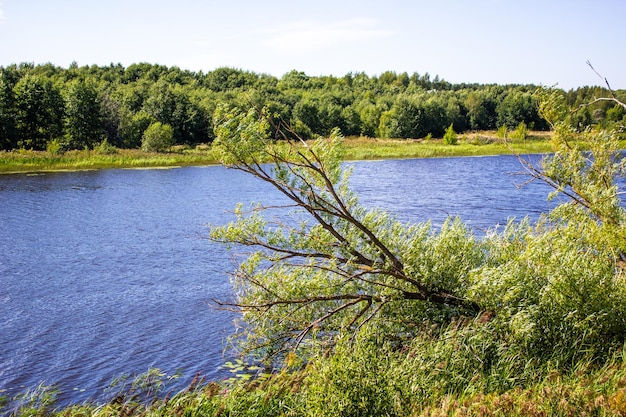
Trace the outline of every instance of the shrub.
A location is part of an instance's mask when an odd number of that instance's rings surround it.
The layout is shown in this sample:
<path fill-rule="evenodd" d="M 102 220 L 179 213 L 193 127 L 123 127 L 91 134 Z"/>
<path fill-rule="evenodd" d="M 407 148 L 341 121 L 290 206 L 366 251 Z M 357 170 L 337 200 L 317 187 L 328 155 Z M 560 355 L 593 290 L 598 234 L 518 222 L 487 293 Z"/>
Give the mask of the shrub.
<path fill-rule="evenodd" d="M 53 139 L 47 143 L 46 149 L 50 154 L 54 155 L 58 155 L 63 153 L 64 149 L 63 145 L 59 139 Z"/>
<path fill-rule="evenodd" d="M 443 143 L 447 145 L 456 145 L 458 141 L 457 133 L 455 132 L 453 128 L 453 124 L 449 124 L 451 125 L 447 128 L 443 137 Z"/>
<path fill-rule="evenodd" d="M 173 136 L 173 129 L 170 125 L 159 122 L 153 122 L 144 132 L 142 142 L 142 150 L 146 151 L 161 152 L 168 150 L 174 143 Z"/>
<path fill-rule="evenodd" d="M 312 362 L 305 383 L 306 404 L 307 416 L 394 416 L 401 415 L 402 405 L 408 405 L 410 398 L 403 395 L 409 390 L 401 385 L 406 382 L 405 375 L 396 374 L 403 371 L 397 354 L 387 347 L 377 347 L 366 339 L 352 345 L 343 340 L 334 354 L 327 358 L 321 357 Z"/>
<path fill-rule="evenodd" d="M 519 140 L 526 140 L 528 133 L 527 125 L 523 122 L 520 122 L 515 129 L 515 131 L 511 134 L 511 138 Z"/>
<path fill-rule="evenodd" d="M 117 148 L 109 143 L 107 139 L 105 138 L 95 149 L 96 153 L 104 155 L 108 155 L 117 153 Z"/>

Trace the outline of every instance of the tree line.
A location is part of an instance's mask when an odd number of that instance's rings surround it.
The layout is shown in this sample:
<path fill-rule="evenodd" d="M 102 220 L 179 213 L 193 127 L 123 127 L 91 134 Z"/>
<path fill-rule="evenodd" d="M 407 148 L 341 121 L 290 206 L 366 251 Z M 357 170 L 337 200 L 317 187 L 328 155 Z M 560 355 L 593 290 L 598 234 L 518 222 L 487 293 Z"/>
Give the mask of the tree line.
<path fill-rule="evenodd" d="M 218 104 L 224 103 L 245 107 L 265 108 L 277 127 L 281 123 L 290 126 L 299 137 L 310 138 L 329 135 L 334 128 L 339 128 L 344 135 L 389 138 L 441 137 L 451 125 L 456 132 L 518 127 L 521 123 L 531 129 L 544 130 L 549 127 L 539 115 L 535 85 L 453 84 L 427 74 L 386 72 L 372 77 L 364 73 L 350 73 L 343 76 L 310 76 L 295 70 L 279 77 L 224 67 L 205 73 L 146 63 L 133 64 L 127 67 L 117 64 L 106 66 L 79 66 L 74 63 L 67 68 L 46 64 L 21 63 L 0 68 L 0 150 L 25 149 L 42 150 L 49 149 L 62 150 L 92 148 L 104 142 L 119 148 L 139 148 L 148 128 L 157 124 L 171 130 L 171 144 L 191 146 L 214 141 L 213 115 Z M 625 119 L 624 109 L 607 100 L 584 109 L 575 121 L 578 128 Z M 566 92 L 567 104 L 574 107 L 600 96 L 607 96 L 608 91 L 600 87 L 583 87 Z M 618 96 L 624 98 L 625 91 L 617 91 Z"/>

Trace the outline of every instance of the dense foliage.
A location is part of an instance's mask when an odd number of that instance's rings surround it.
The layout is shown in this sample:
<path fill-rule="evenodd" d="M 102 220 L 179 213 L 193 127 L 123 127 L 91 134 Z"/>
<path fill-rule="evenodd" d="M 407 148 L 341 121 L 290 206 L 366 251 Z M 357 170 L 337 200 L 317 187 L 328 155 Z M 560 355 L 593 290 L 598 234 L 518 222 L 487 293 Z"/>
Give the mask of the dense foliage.
<path fill-rule="evenodd" d="M 579 111 L 571 111 L 561 90 L 540 91 L 541 114 L 553 128 L 553 152 L 538 167 L 522 160 L 531 178 L 546 183 L 566 200 L 533 224 L 526 220 L 512 222 L 477 239 L 459 220 L 451 219 L 436 231 L 427 224 L 402 224 L 386 213 L 361 206 L 347 184 L 349 173 L 340 168 L 341 137 L 336 131 L 312 144 L 276 142 L 270 138 L 268 118 L 254 110 L 243 112 L 221 105 L 216 113 L 217 138 L 214 144 L 223 163 L 272 184 L 293 203 L 295 222 L 283 214 L 269 215 L 276 207 L 255 206 L 249 211 L 237 208 L 235 222 L 212 229 L 213 239 L 249 249 L 233 277 L 236 299 L 222 304 L 242 313 L 242 324 L 234 339 L 246 357 L 267 361 L 268 366 L 289 364 L 295 355 L 307 363 L 307 393 L 303 399 L 312 415 L 410 415 L 443 396 L 480 392 L 489 395 L 541 385 L 550 376 L 592 371 L 617 360 L 621 365 L 626 333 L 626 211 L 620 197 L 623 191 L 618 180 L 626 175 L 626 162 L 617 140 L 623 125 L 601 125 L 577 133 Z M 625 105 L 617 100 L 610 100 L 624 109 Z"/>
<path fill-rule="evenodd" d="M 248 173 L 274 186 L 302 211 L 297 222 L 268 220 L 263 205 L 248 212 L 238 207 L 236 222 L 212 229 L 212 239 L 253 248 L 233 277 L 237 298 L 231 305 L 242 312 L 246 325 L 242 329 L 244 351 L 272 357 L 310 344 L 332 345 L 345 335 L 355 338 L 364 327 L 374 326 L 377 336 L 402 345 L 427 332 L 424 327 L 446 328 L 451 322 L 470 318 L 466 326 L 485 336 L 486 349 L 494 358 L 480 358 L 488 364 L 517 350 L 522 357 L 557 357 L 568 364 L 583 357 L 602 357 L 623 343 L 626 330 L 626 290 L 623 265 L 626 258 L 626 216 L 616 181 L 626 170 L 615 132 L 600 130 L 584 133 L 584 151 L 570 139 L 574 130 L 562 94 L 543 92 L 541 112 L 554 127 L 553 144 L 555 153 L 545 159 L 541 167 L 525 164 L 532 178 L 544 181 L 569 198 L 534 226 L 525 222 L 510 224 L 503 230 L 478 240 L 460 221 L 452 219 L 436 231 L 427 224 L 404 225 L 385 212 L 362 207 L 348 185 L 349 174 L 341 166 L 341 137 L 337 131 L 311 144 L 271 140 L 268 118 L 254 110 L 244 113 L 222 104 L 216 111 L 217 157 L 226 165 Z"/>
<path fill-rule="evenodd" d="M 182 70 L 178 68 L 142 63 L 124 67 L 120 65 L 80 67 L 74 64 L 68 68 L 23 63 L 0 68 L 0 150 L 23 149 L 44 150 L 50 145 L 59 152 L 71 149 L 93 148 L 106 139 L 108 144 L 120 148 L 140 148 L 146 128 L 156 122 L 173 127 L 173 144 L 190 145 L 210 142 L 214 139 L 213 112 L 219 103 L 267 108 L 272 118 L 290 125 L 300 137 L 307 138 L 329 135 L 333 128 L 339 128 L 344 135 L 393 138 L 442 137 L 450 125 L 456 133 L 471 130 L 493 130 L 505 126 L 511 130 L 522 124 L 531 129 L 542 130 L 549 127 L 539 115 L 536 98 L 532 94 L 536 87 L 531 85 L 507 85 L 452 84 L 428 75 L 387 72 L 376 76 L 352 72 L 342 77 L 328 76 L 313 77 L 295 70 L 278 78 L 231 68 L 220 68 L 207 73 Z M 600 102 L 580 114 L 576 122 L 580 128 L 603 121 L 622 120 L 625 111 L 609 102 Z M 597 96 L 607 96 L 607 91 L 601 88 L 586 87 L 566 93 L 568 104 L 577 105 Z"/>

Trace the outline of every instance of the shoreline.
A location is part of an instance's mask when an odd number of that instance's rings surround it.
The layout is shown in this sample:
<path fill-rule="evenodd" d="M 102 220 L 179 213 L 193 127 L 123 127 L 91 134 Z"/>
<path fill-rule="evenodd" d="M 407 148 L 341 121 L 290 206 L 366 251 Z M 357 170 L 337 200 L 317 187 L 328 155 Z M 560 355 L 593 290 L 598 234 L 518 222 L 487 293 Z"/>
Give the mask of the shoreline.
<path fill-rule="evenodd" d="M 144 152 L 138 149 L 116 149 L 112 152 L 103 153 L 96 150 L 69 151 L 62 154 L 52 154 L 46 151 L 13 150 L 0 152 L 0 175 L 87 171 L 107 169 L 171 169 L 187 166 L 206 166 L 219 165 L 210 148 L 205 145 L 200 145 L 195 148 L 186 148 L 166 153 Z M 491 156 L 509 154 L 535 154 L 548 153 L 552 151 L 549 132 L 533 132 L 526 140 L 506 140 L 500 139 L 486 132 L 463 135 L 458 145 L 443 145 L 440 140 L 359 138 L 344 138 L 345 151 L 344 160 L 349 161 L 452 157 Z"/>

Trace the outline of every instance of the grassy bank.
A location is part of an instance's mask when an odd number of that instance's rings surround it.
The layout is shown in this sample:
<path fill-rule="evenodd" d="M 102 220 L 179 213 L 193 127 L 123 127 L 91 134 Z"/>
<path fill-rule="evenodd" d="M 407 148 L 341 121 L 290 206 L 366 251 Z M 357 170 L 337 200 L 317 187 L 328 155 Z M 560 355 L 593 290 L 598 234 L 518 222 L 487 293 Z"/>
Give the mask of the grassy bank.
<path fill-rule="evenodd" d="M 312 416 L 388 416 L 411 417 L 476 416 L 626 416 L 626 369 L 621 352 L 605 365 L 596 366 L 584 361 L 567 373 L 527 364 L 529 372 L 536 372 L 534 382 L 526 384 L 511 382 L 514 388 L 494 389 L 493 382 L 504 382 L 505 377 L 478 373 L 462 387 L 446 391 L 443 387 L 452 382 L 454 375 L 444 376 L 445 369 L 433 370 L 438 375 L 428 381 L 420 381 L 411 377 L 411 373 L 424 373 L 413 368 L 406 355 L 394 354 L 373 361 L 356 363 L 350 359 L 338 366 L 325 358 L 298 370 L 286 369 L 270 376 L 264 375 L 258 379 L 233 378 L 222 382 L 194 382 L 186 389 L 176 393 L 167 392 L 167 376 L 157 370 L 152 370 L 114 391 L 105 403 L 85 403 L 59 408 L 55 407 L 56 392 L 50 387 L 40 387 L 20 397 L 12 409 L 14 416 L 97 417 L 112 416 Z M 431 384 L 426 389 L 422 382 Z"/>
<path fill-rule="evenodd" d="M 144 152 L 137 149 L 122 149 L 108 148 L 104 151 L 98 149 L 75 151 L 55 154 L 44 151 L 36 151 L 20 150 L 8 152 L 0 152 L 0 173 L 21 173 L 72 170 L 83 170 L 117 168 L 134 168 L 165 167 L 215 164 L 216 160 L 213 155 L 209 146 L 202 145 L 195 148 L 177 148 L 167 153 Z M 355 160 L 435 157 L 458 156 L 474 156 L 519 153 L 542 153 L 551 151 L 548 133 L 538 132 L 531 135 L 525 140 L 504 141 L 496 137 L 494 132 L 481 132 L 462 136 L 457 145 L 443 145 L 440 140 L 403 140 L 360 138 L 349 138 L 345 140 L 347 160 Z"/>
<path fill-rule="evenodd" d="M 166 167 L 192 165 L 202 165 L 216 163 L 209 150 L 195 150 L 187 152 L 153 153 L 139 150 L 116 149 L 107 153 L 102 153 L 96 150 L 71 151 L 59 154 L 54 154 L 44 151 L 33 151 L 23 150 L 8 152 L 0 152 L 0 173 L 38 172 L 72 170 L 87 170 L 117 168 L 133 168 Z"/>
<path fill-rule="evenodd" d="M 524 140 L 510 139 L 504 140 L 496 136 L 496 132 L 479 132 L 462 135 L 459 140 L 457 145 L 445 145 L 439 140 L 428 140 L 422 139 L 414 140 L 406 139 L 402 140 L 390 139 L 350 138 L 346 139 L 346 158 L 353 160 L 407 158 L 445 157 L 464 156 L 479 156 L 509 154 L 526 154 L 551 152 L 551 146 L 549 142 L 550 132 L 534 132 Z"/>

